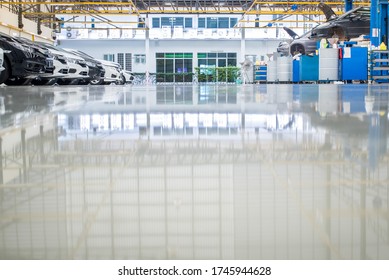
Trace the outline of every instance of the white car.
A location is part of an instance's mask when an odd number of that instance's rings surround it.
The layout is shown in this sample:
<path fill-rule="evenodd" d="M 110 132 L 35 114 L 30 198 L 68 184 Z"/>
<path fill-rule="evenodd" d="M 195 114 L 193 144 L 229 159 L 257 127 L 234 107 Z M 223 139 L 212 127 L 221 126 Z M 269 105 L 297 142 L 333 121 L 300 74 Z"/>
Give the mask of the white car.
<path fill-rule="evenodd" d="M 122 73 L 121 71 L 123 78 L 124 85 L 125 84 L 132 84 L 135 77 L 134 76 L 132 72 L 126 70 L 122 70 Z"/>
<path fill-rule="evenodd" d="M 57 58 L 58 62 L 63 63 L 63 59 L 67 59 L 66 60 L 68 67 L 67 74 L 63 75 L 58 81 L 59 84 L 77 84 L 81 80 L 89 78 L 89 69 L 87 65 L 85 60 L 81 57 L 71 53 L 65 51 L 60 48 L 56 47 L 46 43 L 38 43 L 49 49 L 53 56 Z M 66 72 L 64 69 L 62 72 Z"/>
<path fill-rule="evenodd" d="M 105 73 L 103 81 L 99 80 L 102 81 L 99 83 L 109 84 L 113 83 L 118 84 L 123 84 L 123 78 L 121 66 L 119 63 L 117 63 L 110 61 L 102 60 L 98 59 L 98 61 L 102 63 L 103 68 L 105 69 Z"/>

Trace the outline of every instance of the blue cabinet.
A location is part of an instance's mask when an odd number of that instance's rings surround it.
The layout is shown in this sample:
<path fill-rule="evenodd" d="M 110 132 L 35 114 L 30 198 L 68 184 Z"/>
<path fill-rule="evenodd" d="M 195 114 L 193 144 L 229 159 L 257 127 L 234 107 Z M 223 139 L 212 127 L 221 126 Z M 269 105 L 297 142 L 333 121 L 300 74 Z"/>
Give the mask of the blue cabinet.
<path fill-rule="evenodd" d="M 345 81 L 348 80 L 367 80 L 368 76 L 368 49 L 365 47 L 344 47 L 342 50 L 342 58 L 340 62 L 340 79 Z"/>
<path fill-rule="evenodd" d="M 256 65 L 254 69 L 254 78 L 255 82 L 266 82 L 267 78 L 267 66 L 265 65 Z"/>
<path fill-rule="evenodd" d="M 319 77 L 319 61 L 318 56 L 314 55 L 312 56 L 304 55 L 300 57 L 299 75 L 301 81 L 317 81 Z"/>

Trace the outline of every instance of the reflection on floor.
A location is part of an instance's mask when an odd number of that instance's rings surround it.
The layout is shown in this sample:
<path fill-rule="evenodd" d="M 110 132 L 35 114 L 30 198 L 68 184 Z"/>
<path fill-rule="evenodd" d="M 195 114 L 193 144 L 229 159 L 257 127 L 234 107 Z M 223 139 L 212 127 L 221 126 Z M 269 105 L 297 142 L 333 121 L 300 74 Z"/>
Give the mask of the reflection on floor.
<path fill-rule="evenodd" d="M 92 87 L 0 87 L 0 259 L 389 259 L 389 222 L 388 87 L 377 85 L 324 85 L 164 85 L 144 87 L 120 86 Z"/>

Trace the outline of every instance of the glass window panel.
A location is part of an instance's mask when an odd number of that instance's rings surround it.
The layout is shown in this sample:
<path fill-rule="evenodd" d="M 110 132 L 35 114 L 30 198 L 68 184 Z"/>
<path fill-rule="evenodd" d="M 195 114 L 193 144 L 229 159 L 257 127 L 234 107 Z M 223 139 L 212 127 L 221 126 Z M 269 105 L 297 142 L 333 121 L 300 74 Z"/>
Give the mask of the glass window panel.
<path fill-rule="evenodd" d="M 161 17 L 161 26 L 171 26 L 171 21 L 169 17 Z"/>
<path fill-rule="evenodd" d="M 183 70 L 185 71 L 182 71 L 186 73 L 188 72 L 192 72 L 193 70 L 192 71 L 193 65 L 193 61 L 190 59 L 184 59 L 184 66 Z"/>
<path fill-rule="evenodd" d="M 231 58 L 236 58 L 237 56 L 237 54 L 235 53 L 228 53 L 228 57 Z"/>
<path fill-rule="evenodd" d="M 198 67 L 204 66 L 207 65 L 207 60 L 205 59 L 199 59 L 198 62 Z"/>
<path fill-rule="evenodd" d="M 208 58 L 216 58 L 217 56 L 217 54 L 215 53 L 208 53 Z"/>
<path fill-rule="evenodd" d="M 156 66 L 157 73 L 165 73 L 165 60 L 163 59 L 157 59 L 157 66 L 156 64 L 157 68 Z"/>
<path fill-rule="evenodd" d="M 197 56 L 199 58 L 206 58 L 207 57 L 206 53 L 198 53 Z"/>
<path fill-rule="evenodd" d="M 215 68 L 217 64 L 216 63 L 216 59 L 208 59 L 208 66 L 215 66 Z"/>
<path fill-rule="evenodd" d="M 173 73 L 174 71 L 174 66 L 173 64 L 174 60 L 172 59 L 166 59 L 165 62 L 165 73 Z"/>
<path fill-rule="evenodd" d="M 160 28 L 160 18 L 153 18 L 152 21 L 152 28 Z"/>
<path fill-rule="evenodd" d="M 230 18 L 230 28 L 234 27 L 237 23 L 237 18 Z"/>
<path fill-rule="evenodd" d="M 184 65 L 184 60 L 182 59 L 176 59 L 175 62 L 175 73 L 183 73 L 184 71 L 183 67 Z"/>
<path fill-rule="evenodd" d="M 218 59 L 218 67 L 223 67 L 227 66 L 226 61 L 226 59 Z"/>
<path fill-rule="evenodd" d="M 227 17 L 221 17 L 223 18 L 219 18 L 218 21 L 218 28 L 229 28 L 229 18 Z"/>
<path fill-rule="evenodd" d="M 182 26 L 183 28 L 184 24 L 184 18 L 182 17 L 178 17 L 174 19 L 176 20 L 172 22 L 174 22 L 174 26 Z"/>
<path fill-rule="evenodd" d="M 175 53 L 175 58 L 183 58 L 184 56 L 184 54 L 182 53 Z"/>
<path fill-rule="evenodd" d="M 192 18 L 185 18 L 185 28 L 192 28 L 193 27 L 193 23 Z"/>
<path fill-rule="evenodd" d="M 205 28 L 205 18 L 199 18 L 198 21 L 198 28 Z"/>
<path fill-rule="evenodd" d="M 228 59 L 228 63 L 227 61 L 228 66 L 236 66 L 237 64 L 237 60 L 235 59 Z"/>
<path fill-rule="evenodd" d="M 164 53 L 156 53 L 156 57 L 159 58 L 164 58 Z"/>
<path fill-rule="evenodd" d="M 218 24 L 217 18 L 208 17 L 207 20 L 207 28 L 211 28 L 216 29 L 217 27 L 217 22 Z"/>
<path fill-rule="evenodd" d="M 193 53 L 184 53 L 184 58 L 193 58 Z"/>
<path fill-rule="evenodd" d="M 165 53 L 165 58 L 174 58 L 175 54 L 174 56 L 174 53 Z"/>
<path fill-rule="evenodd" d="M 216 55 L 220 58 L 223 58 L 227 57 L 227 54 L 225 53 L 219 53 Z"/>

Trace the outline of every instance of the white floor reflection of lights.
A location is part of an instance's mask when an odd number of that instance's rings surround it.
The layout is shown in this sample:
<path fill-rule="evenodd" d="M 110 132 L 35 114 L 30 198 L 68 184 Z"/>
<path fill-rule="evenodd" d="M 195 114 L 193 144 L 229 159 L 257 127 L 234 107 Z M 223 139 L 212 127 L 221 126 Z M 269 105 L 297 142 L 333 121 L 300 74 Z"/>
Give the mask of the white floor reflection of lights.
<path fill-rule="evenodd" d="M 272 85 L 181 85 L 131 86 L 8 87 L 0 88 L 0 259 L 296 259 L 389 259 L 389 222 L 388 85 L 348 84 Z"/>

